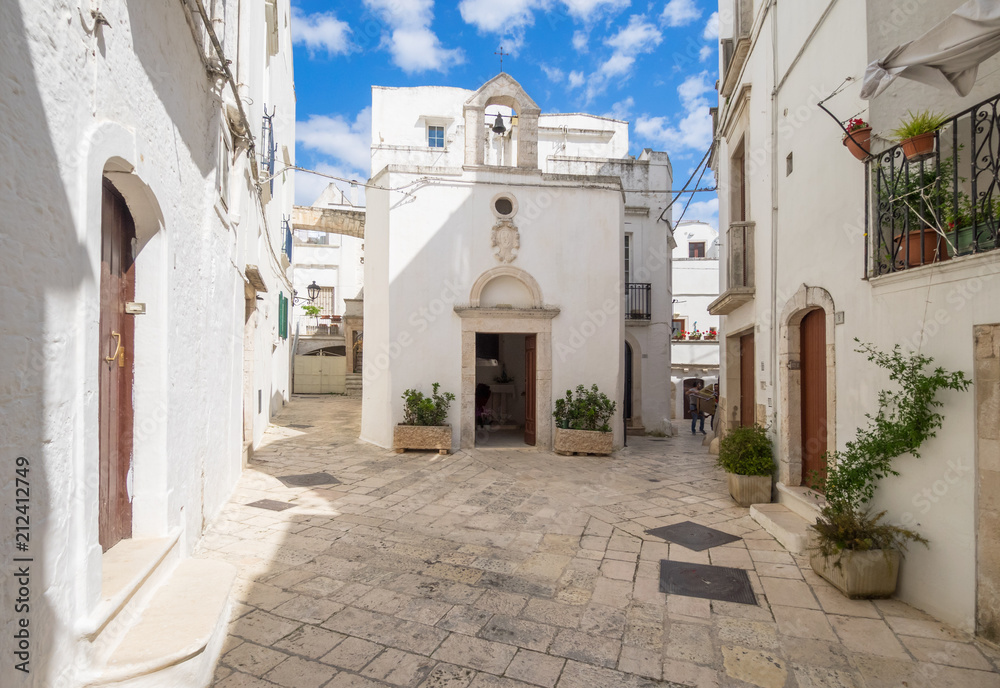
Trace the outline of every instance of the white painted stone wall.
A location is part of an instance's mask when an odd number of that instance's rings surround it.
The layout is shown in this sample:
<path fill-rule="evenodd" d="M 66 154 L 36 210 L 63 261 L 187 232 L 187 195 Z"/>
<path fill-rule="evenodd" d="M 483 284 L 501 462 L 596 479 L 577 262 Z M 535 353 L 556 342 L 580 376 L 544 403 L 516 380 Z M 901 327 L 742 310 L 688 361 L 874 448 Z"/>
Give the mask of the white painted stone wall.
<path fill-rule="evenodd" d="M 720 186 L 720 225 L 724 230 L 732 217 L 733 189 L 730 159 L 742 133 L 747 132 L 749 218 L 756 223 L 756 298 L 722 319 L 729 354 L 722 357 L 723 396 L 731 403 L 736 394 L 729 362 L 738 369 L 738 335 L 754 329 L 756 337 L 756 404 L 779 438 L 797 409 L 785 408 L 778 364 L 782 316 L 804 285 L 828 291 L 833 310 L 843 313 L 843 324 L 833 325 L 836 371 L 834 428 L 839 449 L 875 409 L 877 392 L 890 384 L 886 376 L 854 351 L 856 337 L 887 351 L 897 344 L 929 356 L 949 370 L 973 371 L 973 325 L 1000 322 L 1000 304 L 995 297 L 1000 271 L 1000 256 L 995 252 L 863 281 L 864 167 L 843 148 L 838 126 L 814 104 L 838 87 L 847 75 L 861 76 L 868 61 L 881 57 L 896 44 L 916 37 L 960 4 L 959 0 L 934 3 L 852 1 L 836 3 L 821 24 L 817 24 L 825 6 L 802 3 L 778 3 L 776 29 L 771 17 L 757 17 L 758 35 L 740 83 L 751 85 L 747 102 L 735 96 L 720 105 L 720 144 L 716 156 Z M 944 428 L 922 448 L 922 458 L 900 457 L 894 465 L 901 475 L 881 482 L 874 508 L 887 510 L 888 521 L 907 524 L 929 539 L 930 547 L 912 546 L 901 569 L 898 597 L 968 631 L 974 628 L 975 584 L 974 476 L 975 440 L 975 393 L 942 393 Z M 826 105 L 844 120 L 860 112 L 880 135 L 896 127 L 899 113 L 929 107 L 952 115 L 1000 90 L 1000 82 L 990 65 L 983 65 L 975 92 L 967 100 L 901 80 L 871 105 L 859 99 L 860 82 L 850 85 Z M 888 16 L 901 17 L 888 37 L 883 30 Z M 772 71 L 771 45 L 778 44 L 777 74 Z M 722 285 L 725 289 L 725 239 L 723 234 Z M 786 160 L 793 155 L 792 173 L 786 175 Z M 720 3 L 720 16 L 725 16 L 729 1 Z M 858 21 L 868 13 L 867 33 Z"/>
<path fill-rule="evenodd" d="M 254 417 L 256 436 L 288 393 L 288 347 L 276 337 L 277 293 L 291 289 L 280 263 L 279 216 L 291 213 L 291 183 L 277 179 L 274 197 L 261 212 L 241 154 L 229 172 L 230 204 L 221 205 L 217 185 L 222 108 L 213 80 L 207 77 L 181 3 L 101 2 L 100 10 L 111 26 L 95 26 L 87 7 L 63 0 L 4 3 L 0 8 L 0 117 L 4 123 L 0 163 L 8 173 L 0 191 L 0 421 L 5 467 L 22 455 L 31 462 L 31 675 L 9 669 L 14 645 L 14 586 L 0 585 L 0 653 L 5 659 L 4 686 L 76 686 L 88 661 L 79 632 L 97 604 L 101 583 L 101 550 L 98 540 L 98 364 L 107 343 L 98 341 L 102 176 L 107 170 L 126 199 L 137 223 L 136 300 L 146 303 L 146 315 L 136 316 L 133 481 L 133 537 L 161 536 L 180 528 L 182 553 L 191 553 L 204 525 L 228 499 L 241 469 L 244 312 L 244 264 L 257 264 L 269 289 L 258 304 L 254 359 L 264 409 Z M 278 104 L 276 136 L 293 157 L 294 104 L 287 0 L 279 2 L 279 54 L 265 60 L 263 8 L 245 5 L 238 39 L 235 4 L 229 3 L 227 19 L 216 23 L 249 100 Z M 13 553 L 14 511 L 0 512 L 0 547 Z M 0 501 L 14 505 L 13 470 L 0 481 Z M 254 137 L 260 134 L 260 110 L 250 112 Z M 236 41 L 244 43 L 237 63 Z"/>

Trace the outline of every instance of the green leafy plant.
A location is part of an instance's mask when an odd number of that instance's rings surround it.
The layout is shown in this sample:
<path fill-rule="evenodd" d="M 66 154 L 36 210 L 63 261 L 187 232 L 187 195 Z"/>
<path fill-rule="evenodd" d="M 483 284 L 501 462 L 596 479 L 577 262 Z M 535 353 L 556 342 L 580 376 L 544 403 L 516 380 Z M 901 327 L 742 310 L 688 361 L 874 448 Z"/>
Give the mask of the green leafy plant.
<path fill-rule="evenodd" d="M 404 400 L 404 412 L 403 425 L 429 426 L 438 426 L 445 425 L 450 404 L 455 398 L 455 394 L 449 393 L 439 394 L 440 383 L 433 383 L 431 397 L 425 397 L 422 392 L 412 389 L 407 389 L 402 396 Z"/>
<path fill-rule="evenodd" d="M 773 446 L 765 428 L 758 425 L 737 427 L 727 432 L 720 442 L 717 464 L 727 472 L 740 475 L 759 476 L 771 475 L 774 469 Z"/>
<path fill-rule="evenodd" d="M 301 308 L 307 316 L 317 317 L 318 322 L 318 317 L 322 310 L 322 308 L 318 306 L 314 305 L 306 305 Z"/>
<path fill-rule="evenodd" d="M 933 113 L 928 110 L 916 113 L 908 110 L 907 117 L 902 120 L 899 127 L 898 127 L 890 133 L 899 140 L 904 140 L 927 133 L 935 131 L 950 119 L 946 115 Z"/>
<path fill-rule="evenodd" d="M 610 432 L 609 422 L 615 411 L 616 403 L 600 392 L 596 384 L 588 390 L 582 385 L 577 386 L 575 398 L 572 390 L 567 390 L 565 398 L 556 401 L 553 415 L 559 428 Z"/>
<path fill-rule="evenodd" d="M 927 542 L 913 531 L 880 522 L 884 513 L 871 515 L 870 508 L 878 484 L 884 477 L 900 475 L 893 467 L 893 460 L 904 453 L 919 458 L 921 444 L 934 436 L 943 423 L 943 416 L 936 410 L 943 405 L 937 398 L 938 392 L 945 390 L 966 391 L 971 383 L 962 372 L 949 372 L 940 367 L 928 370 L 934 359 L 915 353 L 904 354 L 898 344 L 888 353 L 854 339 L 858 346 L 854 351 L 867 355 L 868 361 L 889 372 L 889 379 L 898 385 L 899 390 L 881 390 L 878 395 L 878 410 L 873 414 L 865 414 L 869 424 L 858 430 L 853 440 L 847 442 L 843 451 L 836 451 L 826 455 L 828 467 L 826 475 L 813 473 L 812 482 L 825 493 L 827 504 L 814 527 L 819 535 L 818 548 L 824 556 L 833 556 L 845 550 L 878 549 L 880 542 L 901 550 L 909 540 Z"/>

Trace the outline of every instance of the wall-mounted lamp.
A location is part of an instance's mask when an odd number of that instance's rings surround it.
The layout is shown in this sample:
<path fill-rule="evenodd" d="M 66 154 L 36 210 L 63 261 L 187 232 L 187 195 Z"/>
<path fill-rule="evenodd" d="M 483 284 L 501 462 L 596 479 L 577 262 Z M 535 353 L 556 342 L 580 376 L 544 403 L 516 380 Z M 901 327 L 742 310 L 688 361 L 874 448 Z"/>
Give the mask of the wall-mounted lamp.
<path fill-rule="evenodd" d="M 307 288 L 308 298 L 301 297 L 297 296 L 297 292 L 293 292 L 293 305 L 298 305 L 303 303 L 316 301 L 321 291 L 321 287 L 318 286 L 314 280 Z"/>

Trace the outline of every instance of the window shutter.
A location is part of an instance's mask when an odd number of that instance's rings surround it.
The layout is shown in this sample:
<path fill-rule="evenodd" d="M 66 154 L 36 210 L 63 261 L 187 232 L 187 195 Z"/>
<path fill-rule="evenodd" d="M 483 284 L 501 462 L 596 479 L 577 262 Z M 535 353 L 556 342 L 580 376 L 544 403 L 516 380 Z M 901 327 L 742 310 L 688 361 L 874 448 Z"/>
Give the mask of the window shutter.
<path fill-rule="evenodd" d="M 278 321 L 279 336 L 283 339 L 287 339 L 288 329 L 288 301 L 283 292 L 279 292 L 279 304 Z"/>

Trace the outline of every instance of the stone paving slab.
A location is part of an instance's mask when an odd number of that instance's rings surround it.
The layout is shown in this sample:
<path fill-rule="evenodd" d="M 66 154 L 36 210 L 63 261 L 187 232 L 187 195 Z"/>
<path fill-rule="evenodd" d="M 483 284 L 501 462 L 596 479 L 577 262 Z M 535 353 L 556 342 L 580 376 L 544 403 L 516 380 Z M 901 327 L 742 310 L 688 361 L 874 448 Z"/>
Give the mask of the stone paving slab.
<path fill-rule="evenodd" d="M 849 601 L 812 572 L 807 558 L 789 553 L 729 499 L 723 475 L 697 438 L 629 438 L 630 446 L 611 457 L 565 457 L 542 451 L 502 450 L 396 454 L 357 440 L 361 401 L 343 396 L 295 396 L 268 430 L 230 501 L 199 542 L 197 556 L 228 561 L 239 567 L 232 620 L 214 684 L 220 688 L 587 688 L 675 686 L 874 688 L 971 688 L 1000 686 L 999 651 L 897 600 Z M 757 607 L 659 593 L 659 561 L 665 560 L 745 569 L 758 603 Z M 649 535 L 645 531 L 689 520 L 742 538 L 738 541 L 697 552 Z M 327 472 L 341 484 L 300 487 L 284 486 L 278 476 Z M 246 505 L 263 498 L 290 503 L 292 507 L 277 513 Z"/>

